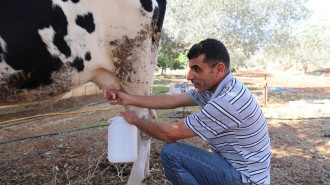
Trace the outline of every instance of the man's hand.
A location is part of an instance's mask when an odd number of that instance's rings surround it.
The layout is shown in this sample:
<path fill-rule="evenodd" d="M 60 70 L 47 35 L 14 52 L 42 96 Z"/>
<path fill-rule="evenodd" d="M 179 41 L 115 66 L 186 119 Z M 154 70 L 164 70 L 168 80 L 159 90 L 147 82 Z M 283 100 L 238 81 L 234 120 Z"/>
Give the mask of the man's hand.
<path fill-rule="evenodd" d="M 196 136 L 196 134 L 189 129 L 188 128 L 185 124 L 183 119 L 182 119 L 177 122 L 172 124 L 162 123 L 151 122 L 150 120 L 144 119 L 138 117 L 135 111 L 131 110 L 132 111 L 122 112 L 120 114 L 128 123 L 133 125 L 135 126 L 143 132 L 147 134 L 152 137 L 171 143 L 181 139 L 183 139 Z"/>
<path fill-rule="evenodd" d="M 136 112 L 132 110 L 130 111 L 124 112 L 120 112 L 120 115 L 130 124 L 135 125 L 136 122 L 139 118 L 136 113 Z"/>
<path fill-rule="evenodd" d="M 112 90 L 108 91 L 104 90 L 103 91 L 104 98 L 110 101 L 110 105 L 118 105 L 116 104 L 123 105 L 129 105 L 129 101 L 128 100 L 130 95 L 121 91 L 116 90 Z"/>
<path fill-rule="evenodd" d="M 131 95 L 126 93 L 122 91 L 112 89 L 110 90 L 103 90 L 104 95 L 105 99 L 109 100 L 111 105 L 117 105 L 115 104 L 125 105 L 123 106 L 129 105 L 146 108 L 153 109 L 170 109 L 180 107 L 190 106 L 194 106 L 197 105 L 189 96 L 187 93 L 183 93 L 178 95 L 165 95 L 167 94 L 149 96 L 137 95 Z"/>

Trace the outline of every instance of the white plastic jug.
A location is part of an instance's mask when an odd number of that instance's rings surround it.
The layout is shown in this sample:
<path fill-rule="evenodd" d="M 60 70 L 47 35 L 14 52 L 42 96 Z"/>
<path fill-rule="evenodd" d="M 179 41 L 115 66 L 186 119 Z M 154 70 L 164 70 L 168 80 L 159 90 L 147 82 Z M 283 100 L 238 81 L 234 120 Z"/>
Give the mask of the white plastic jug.
<path fill-rule="evenodd" d="M 138 151 L 137 130 L 136 126 L 128 124 L 123 117 L 120 116 L 109 119 L 108 121 L 110 124 L 108 128 L 108 158 L 109 162 L 114 163 L 129 162 L 133 162 L 137 160 L 138 155 Z"/>

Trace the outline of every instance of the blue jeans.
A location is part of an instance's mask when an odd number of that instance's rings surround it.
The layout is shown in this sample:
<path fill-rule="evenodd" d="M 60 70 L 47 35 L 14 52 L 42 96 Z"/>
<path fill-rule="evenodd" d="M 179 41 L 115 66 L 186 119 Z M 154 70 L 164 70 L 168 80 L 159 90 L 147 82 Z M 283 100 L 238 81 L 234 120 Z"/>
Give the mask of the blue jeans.
<path fill-rule="evenodd" d="M 162 164 L 164 168 L 166 177 L 172 184 L 177 185 L 242 185 L 240 173 L 228 162 L 222 158 L 218 155 L 212 152 L 208 152 L 202 149 L 192 146 L 181 143 L 175 142 L 173 143 L 168 143 L 163 146 L 161 153 L 161 158 Z"/>

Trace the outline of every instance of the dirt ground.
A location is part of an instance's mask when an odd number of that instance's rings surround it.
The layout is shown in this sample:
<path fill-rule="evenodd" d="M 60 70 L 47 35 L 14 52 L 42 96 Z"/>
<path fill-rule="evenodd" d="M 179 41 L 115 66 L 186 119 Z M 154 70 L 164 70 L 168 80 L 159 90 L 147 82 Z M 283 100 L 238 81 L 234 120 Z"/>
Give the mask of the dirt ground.
<path fill-rule="evenodd" d="M 110 164 L 107 160 L 107 119 L 118 115 L 122 108 L 117 109 L 76 114 L 69 114 L 43 117 L 3 124 L 0 125 L 0 184 L 123 184 L 127 182 L 132 164 Z M 263 96 L 264 73 L 255 71 L 241 71 L 233 75 L 246 84 L 259 102 L 267 119 L 271 141 L 272 152 L 271 167 L 271 178 L 272 184 L 301 184 L 305 185 L 330 184 L 330 137 L 325 137 L 330 131 L 330 74 L 316 75 L 304 75 L 300 73 L 286 72 L 268 73 L 267 81 L 268 87 L 281 87 L 283 91 L 268 91 L 268 103 L 265 108 Z M 148 184 L 169 184 L 164 175 L 159 156 L 163 141 L 152 139 L 150 162 L 150 174 L 144 183 Z M 176 122 L 182 115 L 182 107 L 174 110 L 157 110 L 159 120 L 163 122 Z M 84 106 L 75 107 L 65 112 L 74 112 L 110 108 L 109 104 L 102 101 L 89 103 Z M 196 137 L 181 141 L 186 143 L 208 149 L 206 142 Z M 187 114 L 199 111 L 198 107 L 184 108 Z M 182 79 L 164 79 L 170 81 L 182 81 Z"/>

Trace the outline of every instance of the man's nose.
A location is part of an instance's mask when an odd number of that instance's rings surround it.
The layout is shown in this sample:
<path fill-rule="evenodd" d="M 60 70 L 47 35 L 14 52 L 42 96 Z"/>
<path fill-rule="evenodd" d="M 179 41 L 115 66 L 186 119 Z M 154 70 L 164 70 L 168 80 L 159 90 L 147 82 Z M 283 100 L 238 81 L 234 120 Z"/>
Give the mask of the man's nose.
<path fill-rule="evenodd" d="M 190 69 L 187 74 L 187 80 L 193 80 L 194 78 L 194 76 L 192 72 L 191 71 Z"/>

